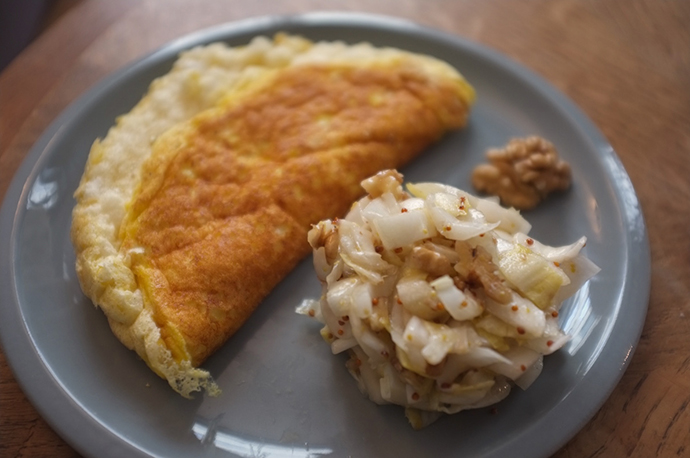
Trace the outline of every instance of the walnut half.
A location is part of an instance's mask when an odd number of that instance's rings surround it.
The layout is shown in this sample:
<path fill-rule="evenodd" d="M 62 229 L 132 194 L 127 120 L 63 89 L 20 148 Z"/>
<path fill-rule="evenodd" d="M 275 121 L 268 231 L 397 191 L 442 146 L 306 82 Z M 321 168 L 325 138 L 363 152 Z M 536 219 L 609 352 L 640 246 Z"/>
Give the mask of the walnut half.
<path fill-rule="evenodd" d="M 571 180 L 571 170 L 569 164 L 559 158 L 555 146 L 543 138 L 536 136 L 512 139 L 503 149 L 492 149 L 487 152 L 488 164 L 481 164 L 474 169 L 472 176 L 473 186 L 479 191 L 498 196 L 504 205 L 510 206 L 523 210 L 533 208 L 552 191 L 562 191 L 569 188 Z"/>

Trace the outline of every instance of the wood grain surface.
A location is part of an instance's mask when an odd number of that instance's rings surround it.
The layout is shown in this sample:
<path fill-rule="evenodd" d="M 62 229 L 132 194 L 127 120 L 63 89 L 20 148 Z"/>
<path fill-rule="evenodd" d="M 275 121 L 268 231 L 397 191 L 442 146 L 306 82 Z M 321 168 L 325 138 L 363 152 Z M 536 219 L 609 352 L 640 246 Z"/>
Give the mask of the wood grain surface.
<path fill-rule="evenodd" d="M 690 457 L 690 234 L 690 2 L 681 0 L 555 0 L 551 1 L 471 0 L 285 0 L 281 2 L 246 0 L 125 0 L 109 1 L 75 0 L 47 29 L 0 74 L 0 196 L 4 196 L 12 176 L 38 136 L 65 107 L 99 79 L 177 37 L 216 24 L 260 15 L 332 10 L 371 12 L 406 18 L 485 44 L 507 55 L 540 74 L 575 101 L 605 134 L 627 169 L 640 200 L 649 230 L 652 259 L 652 286 L 647 319 L 638 347 L 624 376 L 600 411 L 554 456 L 560 458 L 599 457 Z M 0 352 L 0 457 L 75 457 L 80 456 L 55 433 L 25 397 Z"/>

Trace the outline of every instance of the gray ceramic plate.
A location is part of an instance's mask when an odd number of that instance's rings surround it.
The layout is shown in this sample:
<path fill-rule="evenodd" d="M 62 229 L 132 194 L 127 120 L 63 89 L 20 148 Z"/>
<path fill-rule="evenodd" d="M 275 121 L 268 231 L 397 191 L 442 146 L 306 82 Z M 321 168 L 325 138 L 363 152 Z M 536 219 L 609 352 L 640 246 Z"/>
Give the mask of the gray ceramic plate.
<path fill-rule="evenodd" d="M 645 226 L 631 182 L 611 147 L 579 109 L 542 79 L 495 52 L 465 40 L 399 20 L 352 14 L 310 14 L 296 17 L 264 18 L 221 26 L 181 39 L 106 79 L 70 106 L 39 139 L 16 175 L 3 204 L 0 224 L 0 329 L 4 351 L 23 389 L 52 427 L 83 455 L 104 457 L 185 456 L 302 457 L 330 455 L 334 457 L 471 456 L 497 457 L 548 456 L 567 442 L 601 406 L 622 375 L 635 348 L 645 317 L 649 291 L 650 263 Z M 73 198 L 92 140 L 104 135 L 116 116 L 131 109 L 153 78 L 166 72 L 180 49 L 219 40 L 241 45 L 257 34 L 271 34 L 279 30 L 300 33 L 313 39 L 367 41 L 435 55 L 457 67 L 477 89 L 478 101 L 467 129 L 449 136 L 403 170 L 408 180 L 439 181 L 470 189 L 469 174 L 488 146 L 501 146 L 512 136 L 539 134 L 553 141 L 573 168 L 574 184 L 569 192 L 555 196 L 525 216 L 534 224 L 533 235 L 548 244 L 566 244 L 585 234 L 588 238 L 587 253 L 603 270 L 565 305 L 561 320 L 574 339 L 561 351 L 547 358 L 542 376 L 526 393 L 517 389 L 491 415 L 488 408 L 446 417 L 421 432 L 412 431 L 398 406 L 377 406 L 361 396 L 339 357 L 333 357 L 314 323 L 292 312 L 304 297 L 317 297 L 320 289 L 307 259 L 276 288 L 242 330 L 205 364 L 225 392 L 217 399 L 200 396 L 191 401 L 181 398 L 112 336 L 104 316 L 82 294 L 75 276 L 73 250 L 68 238 Z"/>

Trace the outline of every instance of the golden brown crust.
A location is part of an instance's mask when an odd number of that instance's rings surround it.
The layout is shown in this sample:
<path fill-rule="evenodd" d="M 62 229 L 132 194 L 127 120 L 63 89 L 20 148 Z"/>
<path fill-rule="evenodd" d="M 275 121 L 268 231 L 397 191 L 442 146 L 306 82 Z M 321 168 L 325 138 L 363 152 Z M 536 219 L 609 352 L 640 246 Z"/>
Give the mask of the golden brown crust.
<path fill-rule="evenodd" d="M 407 69 L 310 66 L 283 70 L 243 90 L 247 94 L 201 115 L 183 127 L 171 131 L 156 142 L 151 158 L 144 166 L 144 181 L 123 228 L 123 250 L 142 247 L 146 256 L 134 257 L 133 267 L 165 341 L 177 360 L 191 357 L 192 365 L 199 365 L 239 328 L 269 291 L 310 251 L 306 238 L 309 225 L 327 217 L 343 215 L 361 192 L 360 181 L 382 169 L 399 167 L 448 130 L 465 124 L 468 108 L 451 85 L 433 85 L 420 74 Z"/>

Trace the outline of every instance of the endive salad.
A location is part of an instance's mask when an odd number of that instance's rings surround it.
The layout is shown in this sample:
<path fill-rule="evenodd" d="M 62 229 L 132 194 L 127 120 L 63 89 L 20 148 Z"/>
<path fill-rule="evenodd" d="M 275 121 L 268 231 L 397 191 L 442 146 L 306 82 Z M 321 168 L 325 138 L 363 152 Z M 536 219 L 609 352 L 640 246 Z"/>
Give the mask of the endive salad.
<path fill-rule="evenodd" d="M 435 183 L 408 184 L 403 190 L 401 174 L 389 169 L 361 182 L 368 195 L 357 201 L 344 219 L 324 220 L 312 228 L 308 236 L 316 272 L 324 288 L 320 300 L 305 300 L 296 310 L 323 323 L 321 335 L 329 343 L 334 354 L 349 352 L 347 368 L 373 402 L 400 404 L 414 428 L 423 428 L 443 414 L 492 405 L 506 397 L 514 384 L 525 390 L 541 372 L 543 357 L 561 348 L 569 340 L 559 326 L 558 307 L 600 269 L 580 253 L 586 242 L 584 237 L 565 247 L 545 246 L 527 235 L 532 226 L 515 210 L 501 207 L 495 200 L 479 198 L 452 186 Z"/>

